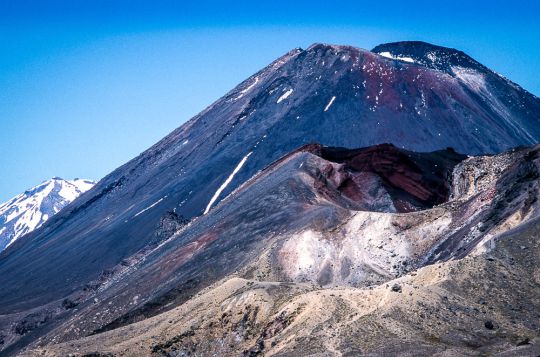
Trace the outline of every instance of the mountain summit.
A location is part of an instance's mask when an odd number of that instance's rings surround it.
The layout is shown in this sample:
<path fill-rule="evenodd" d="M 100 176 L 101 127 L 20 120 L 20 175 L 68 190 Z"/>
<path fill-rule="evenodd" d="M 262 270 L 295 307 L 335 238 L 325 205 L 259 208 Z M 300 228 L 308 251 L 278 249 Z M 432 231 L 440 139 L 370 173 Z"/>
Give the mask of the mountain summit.
<path fill-rule="evenodd" d="M 388 58 L 414 63 L 451 74 L 454 74 L 452 67 L 458 67 L 471 69 L 481 71 L 489 71 L 487 68 L 460 50 L 435 45 L 420 41 L 403 41 L 378 45 L 370 51 L 376 53 Z"/>
<path fill-rule="evenodd" d="M 80 179 L 69 180 L 65 180 L 55 177 L 32 188 L 4 203 L 0 205 L 0 252 L 8 246 L 24 235 L 38 228 L 54 215 L 80 195 L 90 189 L 95 184 L 93 181 Z"/>

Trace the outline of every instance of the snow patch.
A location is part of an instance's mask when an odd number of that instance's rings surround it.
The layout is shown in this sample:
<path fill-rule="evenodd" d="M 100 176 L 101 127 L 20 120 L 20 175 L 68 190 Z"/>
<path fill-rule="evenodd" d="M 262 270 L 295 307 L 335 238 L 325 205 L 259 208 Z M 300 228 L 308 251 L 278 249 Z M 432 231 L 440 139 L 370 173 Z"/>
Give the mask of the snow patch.
<path fill-rule="evenodd" d="M 451 68 L 453 72 L 456 76 L 459 79 L 472 89 L 477 92 L 481 92 L 486 90 L 486 82 L 484 76 L 478 72 L 473 69 L 465 68 L 457 66 L 452 66 Z"/>
<path fill-rule="evenodd" d="M 333 96 L 330 100 L 328 104 L 326 106 L 324 110 L 324 112 L 328 111 L 329 107 L 330 108 L 334 102 L 336 98 L 336 96 Z"/>
<path fill-rule="evenodd" d="M 66 200 L 70 202 L 72 201 L 79 196 L 82 192 L 78 187 L 78 186 L 73 183 L 69 181 L 64 181 L 66 182 L 58 182 L 58 183 L 60 187 L 60 191 L 57 193 Z M 84 186 L 81 187 L 85 187 L 85 184 Z"/>
<path fill-rule="evenodd" d="M 394 55 L 389 52 L 381 52 L 378 54 L 384 57 L 396 60 L 398 60 L 410 63 L 415 63 L 415 61 L 413 58 L 404 56 L 396 55 Z"/>
<path fill-rule="evenodd" d="M 280 103 L 282 101 L 286 99 L 292 94 L 293 90 L 294 89 L 290 89 L 288 90 L 279 97 L 276 103 Z"/>
<path fill-rule="evenodd" d="M 427 57 L 430 61 L 434 63 L 438 61 L 438 59 L 435 53 L 431 52 L 430 51 L 427 55 Z"/>
<path fill-rule="evenodd" d="M 150 209 L 154 207 L 163 201 L 167 196 L 164 196 L 149 206 L 140 211 L 136 214 L 133 216 L 136 217 Z"/>
<path fill-rule="evenodd" d="M 253 152 L 249 152 L 238 164 L 233 171 L 229 176 L 218 189 L 213 196 L 209 202 L 203 214 L 206 215 L 210 210 L 212 206 L 226 187 L 230 184 L 234 177 L 240 170 L 247 160 L 252 153 Z"/>
<path fill-rule="evenodd" d="M 250 91 L 259 81 L 259 77 L 255 77 L 255 78 L 254 82 L 244 89 L 240 91 L 240 94 L 236 97 L 233 99 L 236 100 L 241 99 L 244 95 Z"/>

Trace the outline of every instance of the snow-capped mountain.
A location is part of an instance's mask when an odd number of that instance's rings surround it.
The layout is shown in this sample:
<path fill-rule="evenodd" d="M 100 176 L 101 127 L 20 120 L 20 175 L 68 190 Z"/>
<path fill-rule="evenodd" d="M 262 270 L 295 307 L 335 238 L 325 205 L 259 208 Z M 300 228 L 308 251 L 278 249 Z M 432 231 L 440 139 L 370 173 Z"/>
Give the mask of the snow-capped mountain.
<path fill-rule="evenodd" d="M 93 181 L 82 179 L 66 180 L 55 177 L 32 188 L 4 203 L 0 205 L 0 252 L 22 236 L 38 228 L 52 216 L 57 213 L 81 194 L 93 187 L 95 183 Z"/>

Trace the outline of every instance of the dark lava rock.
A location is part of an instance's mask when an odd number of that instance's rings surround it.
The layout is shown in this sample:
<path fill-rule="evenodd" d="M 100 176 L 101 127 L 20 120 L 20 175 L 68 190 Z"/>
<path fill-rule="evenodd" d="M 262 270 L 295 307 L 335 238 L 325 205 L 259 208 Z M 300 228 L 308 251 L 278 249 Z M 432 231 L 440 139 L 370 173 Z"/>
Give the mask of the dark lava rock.
<path fill-rule="evenodd" d="M 71 309 L 77 306 L 79 304 L 68 298 L 67 298 L 62 301 L 62 307 L 66 309 L 66 310 Z"/>
<path fill-rule="evenodd" d="M 492 321 L 488 320 L 484 323 L 485 328 L 490 330 L 494 329 L 494 325 Z"/>
<path fill-rule="evenodd" d="M 159 242 L 166 239 L 170 237 L 177 231 L 188 223 L 190 222 L 182 216 L 173 211 L 166 211 L 160 219 L 159 223 L 155 232 L 155 241 Z"/>
<path fill-rule="evenodd" d="M 20 334 L 18 335 L 23 335 L 39 327 L 51 319 L 51 314 L 45 311 L 41 312 L 35 313 L 30 314 L 25 317 L 15 325 L 15 333 Z"/>

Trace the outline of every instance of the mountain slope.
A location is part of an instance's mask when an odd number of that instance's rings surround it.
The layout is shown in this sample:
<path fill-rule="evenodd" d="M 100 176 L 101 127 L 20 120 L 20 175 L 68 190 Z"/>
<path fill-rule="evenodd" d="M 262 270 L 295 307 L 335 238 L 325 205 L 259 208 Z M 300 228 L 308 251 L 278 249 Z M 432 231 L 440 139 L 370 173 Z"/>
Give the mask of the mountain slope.
<path fill-rule="evenodd" d="M 182 227 L 177 232 L 102 274 L 99 279 L 38 312 L 11 315 L 24 338 L 35 342 L 38 335 L 42 344 L 72 341 L 68 346 L 81 343 L 85 353 L 110 351 L 121 355 L 150 355 L 156 345 L 157 356 L 192 347 L 207 354 L 238 355 L 240 346 L 231 342 L 240 334 L 243 348 L 258 348 L 258 339 L 269 340 L 273 335 L 287 350 L 296 344 L 287 340 L 290 332 L 281 331 L 293 321 L 301 335 L 309 335 L 311 321 L 339 320 L 345 330 L 348 313 L 342 317 L 339 304 L 333 297 L 343 293 L 353 295 L 352 315 L 365 294 L 376 287 L 376 296 L 363 303 L 362 314 L 377 310 L 380 297 L 399 293 L 389 290 L 395 283 L 416 286 L 419 283 L 424 293 L 432 296 L 420 300 L 438 305 L 440 296 L 430 289 L 430 284 L 443 282 L 452 299 L 460 299 L 459 293 L 452 295 L 452 284 L 460 282 L 464 292 L 474 290 L 483 277 L 475 273 L 475 266 L 497 254 L 495 250 L 506 232 L 538 220 L 540 146 L 490 157 L 465 158 L 449 150 L 417 155 L 385 145 L 350 151 L 307 146 L 284 157 L 246 183 L 215 207 L 215 209 Z M 528 253 L 530 260 L 516 261 L 513 273 L 493 268 L 493 284 L 504 291 L 504 296 L 514 296 L 514 292 L 505 291 L 507 282 L 499 278 L 501 274 L 512 276 L 534 264 L 537 247 L 528 235 L 518 237 L 515 242 L 503 242 L 507 247 L 514 246 L 510 261 L 516 257 Z M 446 203 L 405 213 L 387 213 L 392 207 L 412 207 L 402 202 L 416 203 L 423 187 L 451 199 Z M 126 338 L 124 326 L 145 329 L 148 323 L 159 322 L 143 344 L 123 345 L 118 341 L 112 345 L 106 342 L 111 336 Z M 474 264 L 462 272 L 455 272 L 448 283 L 439 275 L 437 268 L 423 270 L 427 265 L 464 258 L 476 259 Z M 534 298 L 539 282 L 518 278 L 512 281 L 519 289 L 523 303 L 530 303 L 529 308 L 518 310 L 517 316 L 527 316 L 540 302 Z M 405 154 L 414 163 L 396 168 L 397 176 L 378 169 L 380 163 Z M 534 337 L 534 318 L 531 316 L 520 320 L 523 325 L 511 327 L 512 333 Z M 336 312 L 335 317 L 319 310 L 312 297 L 322 294 Z M 465 326 L 482 326 L 482 316 L 470 310 Z M 511 324 L 507 315 L 513 312 L 498 304 L 498 324 Z M 302 312 L 306 302 L 312 301 L 316 306 L 307 308 L 309 319 L 288 315 L 298 307 Z M 444 329 L 453 329 L 453 317 L 445 316 L 444 328 L 434 330 L 435 336 L 444 336 Z M 446 189 L 432 184 L 447 177 L 450 181 Z M 460 341 L 474 338 L 475 331 L 459 334 Z M 490 345 L 495 341 L 480 341 L 479 345 L 491 350 Z M 173 326 L 180 336 L 178 339 L 167 333 Z M 286 324 L 268 335 L 263 330 Z M 348 182 L 362 183 L 357 192 Z M 397 320 L 402 313 L 408 319 L 415 318 L 405 311 L 396 315 Z M 40 321 L 52 330 L 39 330 Z M 473 284 L 462 276 L 475 275 Z M 462 307 L 471 301 L 452 302 Z M 296 295 L 308 293 L 299 303 Z M 359 167 L 353 164 L 357 158 L 364 164 Z M 497 343 L 511 341 L 514 337 L 501 339 Z M 424 280 L 416 280 L 415 275 L 424 275 Z M 176 312 L 168 312 L 176 306 L 182 306 Z M 290 304 L 281 318 L 281 309 Z M 372 342 L 379 339 L 373 330 Z M 433 345 L 426 352 L 441 348 Z M 137 340 L 138 332 L 128 338 Z M 475 292 L 476 300 L 483 292 Z M 114 348 L 118 344 L 127 351 Z M 386 314 L 395 313 L 390 307 Z M 94 337 L 72 342 L 91 335 Z M 201 300 L 201 291 L 207 296 Z"/>
<path fill-rule="evenodd" d="M 489 69 L 461 51 L 417 41 L 407 41 L 378 45 L 372 51 L 385 57 L 408 62 L 432 69 L 446 74 L 456 79 L 467 93 L 478 100 L 478 104 L 490 113 L 489 116 L 498 118 L 507 125 L 507 130 L 527 138 L 531 144 L 538 141 L 538 132 L 530 131 L 531 127 L 526 118 L 538 118 L 540 114 L 538 106 L 538 98 L 524 90 L 518 85 Z M 478 127 L 470 128 L 482 136 L 483 131 Z"/>
<path fill-rule="evenodd" d="M 351 47 L 316 44 L 305 50 L 293 50 L 260 71 L 155 145 L 99 182 L 94 189 L 54 217 L 39 230 L 9 247 L 18 253 L 0 259 L 0 285 L 10 287 L 0 292 L 0 313 L 9 321 L 22 324 L 19 348 L 44 332 L 38 327 L 59 314 L 72 314 L 61 306 L 65 298 L 89 304 L 76 315 L 82 326 L 75 337 L 120 326 L 179 304 L 211 282 L 245 264 L 275 240 L 277 232 L 288 232 L 308 226 L 325 227 L 340 223 L 358 209 L 374 210 L 365 216 L 378 223 L 392 208 L 398 212 L 413 211 L 441 203 L 447 192 L 439 177 L 427 185 L 416 182 L 418 171 L 406 171 L 405 180 L 384 170 L 384 163 L 391 155 L 375 165 L 364 167 L 346 159 L 308 153 L 288 155 L 305 144 L 316 142 L 326 146 L 354 148 L 389 142 L 403 155 L 413 155 L 410 150 L 431 151 L 452 147 L 462 154 L 497 153 L 515 146 L 535 143 L 540 137 L 540 100 L 507 81 L 497 82 L 496 92 L 489 84 L 484 87 L 472 76 L 460 76 L 424 65 L 387 58 L 375 53 Z M 317 259 L 317 270 L 296 276 L 290 271 L 286 279 L 357 284 L 377 281 L 403 271 L 392 258 L 365 256 L 368 273 L 360 279 L 339 278 L 340 273 Z M 423 247 L 440 248 L 434 255 L 421 250 L 424 263 L 460 255 L 454 249 L 454 242 L 461 244 L 465 233 L 476 232 L 476 222 L 460 231 L 453 231 L 453 226 L 436 237 L 443 240 L 455 234 L 447 244 Z M 324 179 L 330 167 L 347 167 L 346 172 L 358 170 L 343 182 L 338 174 L 319 183 L 324 190 L 328 182 L 343 183 L 323 194 L 313 189 L 309 173 L 296 171 L 301 164 L 315 169 Z M 86 298 L 104 292 L 97 301 L 112 301 L 115 308 L 107 313 Z M 449 220 L 448 213 L 437 221 L 439 210 L 413 216 L 419 220 L 430 219 L 441 225 Z M 320 236 L 310 233 L 295 238 L 300 246 L 304 240 L 320 243 Z M 291 167 L 287 170 L 273 171 L 284 156 Z M 250 195 L 235 196 L 241 185 L 252 188 Z M 357 222 L 350 227 L 351 231 L 371 233 Z M 355 189 L 360 181 L 373 189 L 365 193 Z M 414 224 L 401 217 L 393 229 Z M 266 178 L 273 183 L 271 191 L 259 181 Z M 65 333 L 63 328 L 51 333 L 52 339 Z M 93 312 L 100 312 L 95 323 L 90 323 Z M 178 229 L 186 231 L 181 236 L 170 236 Z M 28 311 L 40 311 L 46 315 L 28 315 Z M 125 274 L 127 279 L 121 283 L 113 282 Z M 218 239 L 225 235 L 236 237 L 227 241 Z M 506 97 L 517 99 L 507 106 Z M 474 245 L 466 245 L 456 248 L 471 249 Z M 341 262 L 345 268 L 351 256 Z M 381 222 L 392 223 L 393 219 L 385 218 Z M 296 221 L 299 211 L 305 216 Z M 145 268 L 137 267 L 141 259 Z M 222 257 L 224 249 L 231 254 Z"/>
<path fill-rule="evenodd" d="M 539 225 L 538 219 L 516 231 L 496 239 L 495 248 L 489 254 L 427 266 L 384 284 L 368 288 L 319 288 L 305 284 L 270 282 L 254 278 L 230 277 L 204 290 L 182 305 L 164 313 L 118 329 L 67 342 L 47 345 L 28 352 L 23 356 L 64 356 L 72 352 L 120 356 L 176 356 L 189 355 L 212 356 L 336 356 L 343 355 L 366 356 L 470 356 L 486 355 L 501 357 L 537 356 L 540 351 L 540 338 L 538 330 L 538 313 L 540 306 L 538 295 L 540 280 L 537 273 L 530 279 L 522 278 L 539 269 L 540 237 Z"/>
<path fill-rule="evenodd" d="M 35 187 L 30 189 L 6 202 L 0 205 L 0 252 L 22 236 L 38 228 L 42 225 L 51 217 L 57 213 L 81 194 L 92 188 L 95 183 L 91 181 L 82 179 L 68 180 L 64 180 L 56 177 L 48 180 Z"/>

